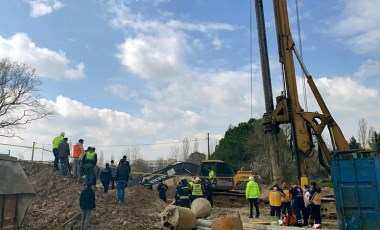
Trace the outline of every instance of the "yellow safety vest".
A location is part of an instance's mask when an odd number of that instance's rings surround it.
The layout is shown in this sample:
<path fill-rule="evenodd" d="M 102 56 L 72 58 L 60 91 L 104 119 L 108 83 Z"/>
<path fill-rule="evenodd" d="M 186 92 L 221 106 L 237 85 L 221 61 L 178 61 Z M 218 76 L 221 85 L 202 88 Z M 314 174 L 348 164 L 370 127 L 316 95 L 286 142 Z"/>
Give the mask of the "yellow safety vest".
<path fill-rule="evenodd" d="M 312 195 L 314 196 L 311 198 L 311 203 L 315 204 L 316 205 L 321 205 L 321 194 L 316 192 Z"/>
<path fill-rule="evenodd" d="M 216 174 L 212 169 L 209 173 L 209 179 L 215 179 L 216 178 Z"/>
<path fill-rule="evenodd" d="M 192 195 L 195 196 L 203 196 L 203 192 L 202 189 L 201 184 L 197 184 L 195 182 L 192 186 Z"/>
<path fill-rule="evenodd" d="M 95 152 L 87 152 L 86 155 L 86 160 L 94 160 L 95 156 Z"/>
<path fill-rule="evenodd" d="M 281 193 L 279 191 L 271 190 L 270 189 L 269 196 L 269 200 L 270 206 L 275 206 L 277 207 L 281 206 Z"/>
<path fill-rule="evenodd" d="M 284 189 L 283 192 L 284 192 L 286 196 L 285 197 L 281 196 L 281 202 L 287 203 L 291 201 L 291 198 L 289 189 Z"/>

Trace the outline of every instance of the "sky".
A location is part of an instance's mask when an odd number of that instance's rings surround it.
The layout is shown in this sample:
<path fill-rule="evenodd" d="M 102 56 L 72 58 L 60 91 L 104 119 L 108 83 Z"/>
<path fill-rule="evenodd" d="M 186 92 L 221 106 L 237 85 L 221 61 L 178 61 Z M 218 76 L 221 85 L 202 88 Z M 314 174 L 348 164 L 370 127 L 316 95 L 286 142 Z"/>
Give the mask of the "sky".
<path fill-rule="evenodd" d="M 82 138 L 85 146 L 95 146 L 98 153 L 103 152 L 106 159 L 117 158 L 130 149 L 138 149 L 144 159 L 168 158 L 175 148 L 182 148 L 182 141 L 187 137 L 191 152 L 198 143 L 198 151 L 207 153 L 207 138 L 209 134 L 211 148 L 221 139 L 229 126 L 248 121 L 251 117 L 260 119 L 265 111 L 257 36 L 254 3 L 247 0 L 97 0 L 77 1 L 55 0 L 0 0 L 0 57 L 24 63 L 34 68 L 42 83 L 38 92 L 46 106 L 56 114 L 51 118 L 34 122 L 15 133 L 22 138 L 0 138 L 0 152 L 30 158 L 33 141 L 37 148 L 51 149 L 51 140 L 63 130 L 72 145 Z M 296 1 L 288 0 L 289 20 L 297 49 L 302 51 L 304 61 L 334 118 L 347 138 L 358 135 L 358 121 L 364 118 L 369 126 L 380 132 L 379 114 L 380 64 L 380 0 L 340 0 L 298 1 L 298 17 L 296 11 Z M 283 91 L 281 67 L 279 63 L 275 30 L 272 1 L 264 1 L 265 18 L 274 98 Z M 307 111 L 320 111 L 308 90 L 303 94 L 302 73 L 297 62 L 296 69 L 300 101 Z M 34 160 L 52 160 L 51 153 L 38 149 L 34 153 Z M 297 25 L 297 17 L 300 23 L 300 31 Z M 3 144 L 22 146 L 16 147 Z"/>

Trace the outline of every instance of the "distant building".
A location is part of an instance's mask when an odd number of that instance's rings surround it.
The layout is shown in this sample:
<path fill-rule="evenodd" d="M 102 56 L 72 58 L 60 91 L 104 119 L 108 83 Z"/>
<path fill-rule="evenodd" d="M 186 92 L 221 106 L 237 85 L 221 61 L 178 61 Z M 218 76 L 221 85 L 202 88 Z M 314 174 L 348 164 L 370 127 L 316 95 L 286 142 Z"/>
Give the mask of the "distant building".
<path fill-rule="evenodd" d="M 177 161 L 176 159 L 170 158 L 168 159 L 162 160 L 164 159 L 158 160 L 146 160 L 144 161 L 148 169 L 148 171 L 152 172 L 165 167 Z"/>

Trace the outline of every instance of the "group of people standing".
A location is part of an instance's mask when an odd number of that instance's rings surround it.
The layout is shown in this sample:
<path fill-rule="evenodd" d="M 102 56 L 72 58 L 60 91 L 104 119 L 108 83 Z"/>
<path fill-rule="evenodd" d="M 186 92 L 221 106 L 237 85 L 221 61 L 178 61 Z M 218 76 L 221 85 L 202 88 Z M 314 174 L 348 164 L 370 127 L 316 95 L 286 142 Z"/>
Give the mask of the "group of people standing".
<path fill-rule="evenodd" d="M 72 158 L 73 158 L 72 165 L 72 169 L 69 164 L 70 150 L 67 136 L 65 138 L 65 133 L 61 132 L 58 136 L 54 138 L 52 142 L 53 146 L 54 161 L 53 166 L 54 170 L 58 171 L 60 170 L 63 176 L 65 176 L 72 173 L 74 179 L 80 184 L 84 183 L 86 187 L 81 193 L 79 202 L 82 213 L 81 229 L 88 229 L 88 225 L 91 217 L 92 210 L 96 207 L 95 200 L 95 194 L 92 185 L 95 188 L 97 178 L 95 174 L 95 169 L 98 160 L 95 147 L 88 147 L 85 151 L 83 147 L 84 140 L 80 139 L 73 147 Z M 125 199 L 125 191 L 131 170 L 129 163 L 126 156 L 123 156 L 117 167 L 111 159 L 111 164 L 107 163 L 104 169 L 100 173 L 100 179 L 104 189 L 103 191 L 107 193 L 110 185 L 113 190 L 115 187 L 115 181 L 117 186 L 117 203 L 123 203 Z M 85 176 L 85 180 L 83 182 L 83 176 Z"/>
<path fill-rule="evenodd" d="M 213 208 L 212 189 L 212 184 L 209 178 L 204 178 L 206 179 L 202 180 L 198 177 L 196 177 L 192 182 L 188 182 L 187 179 L 182 179 L 178 184 L 176 188 L 175 198 L 175 202 L 178 206 L 190 208 L 191 203 L 198 198 L 206 198 L 210 203 Z"/>
<path fill-rule="evenodd" d="M 322 224 L 321 211 L 320 213 L 321 205 L 321 189 L 317 186 L 316 182 L 312 182 L 310 188 L 309 185 L 304 185 L 303 190 L 299 185 L 294 184 L 289 188 L 284 180 L 281 184 L 281 188 L 276 182 L 272 187 L 269 192 L 269 199 L 271 210 L 270 215 L 279 217 L 287 215 L 292 216 L 293 210 L 296 218 L 296 225 L 300 227 L 303 226 L 309 226 L 309 224 Z"/>

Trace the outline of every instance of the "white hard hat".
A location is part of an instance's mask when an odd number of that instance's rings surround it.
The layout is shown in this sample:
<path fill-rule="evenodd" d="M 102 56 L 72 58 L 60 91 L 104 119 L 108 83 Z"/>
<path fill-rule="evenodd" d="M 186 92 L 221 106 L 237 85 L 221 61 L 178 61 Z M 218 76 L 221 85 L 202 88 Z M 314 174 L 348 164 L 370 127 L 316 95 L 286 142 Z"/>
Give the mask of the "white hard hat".
<path fill-rule="evenodd" d="M 252 181 L 254 181 L 254 177 L 253 176 L 249 176 L 249 180 Z"/>

